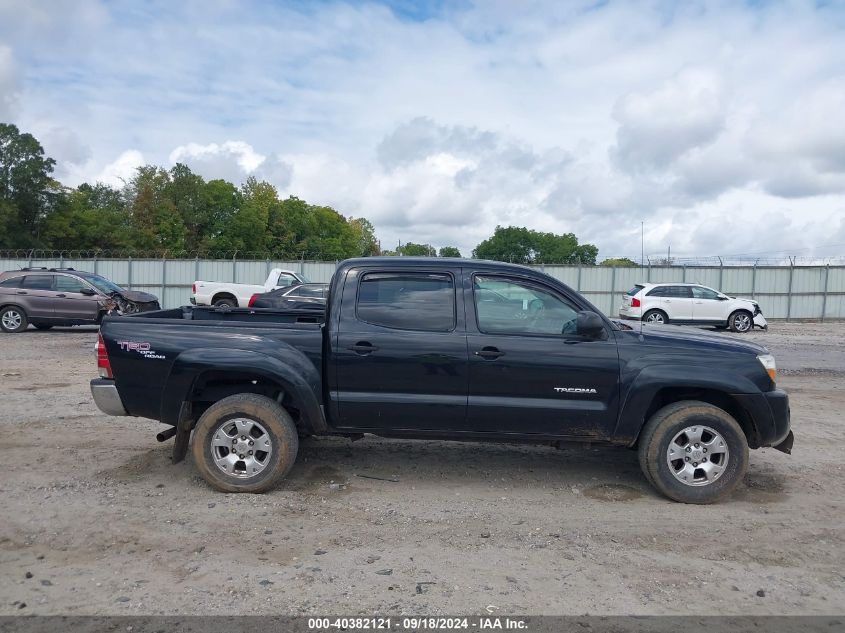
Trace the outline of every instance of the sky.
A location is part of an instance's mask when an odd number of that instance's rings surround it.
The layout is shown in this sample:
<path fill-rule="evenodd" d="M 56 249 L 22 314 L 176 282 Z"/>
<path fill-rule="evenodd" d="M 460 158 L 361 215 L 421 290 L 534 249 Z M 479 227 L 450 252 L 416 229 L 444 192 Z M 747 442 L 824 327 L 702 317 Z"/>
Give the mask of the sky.
<path fill-rule="evenodd" d="M 66 185 L 97 181 L 120 185 L 140 165 L 185 163 L 204 176 L 242 183 L 250 174 L 275 184 L 282 196 L 294 195 L 373 222 L 384 249 L 400 241 L 458 246 L 466 256 L 500 224 L 574 235 L 599 247 L 599 257 L 639 256 L 642 222 L 646 252 L 693 256 L 780 255 L 824 256 L 845 254 L 845 2 L 607 2 L 507 0 L 484 2 L 259 2 L 216 0 L 125 2 L 97 0 L 0 0 L 0 119 L 35 135 L 57 162 L 55 176 Z"/>

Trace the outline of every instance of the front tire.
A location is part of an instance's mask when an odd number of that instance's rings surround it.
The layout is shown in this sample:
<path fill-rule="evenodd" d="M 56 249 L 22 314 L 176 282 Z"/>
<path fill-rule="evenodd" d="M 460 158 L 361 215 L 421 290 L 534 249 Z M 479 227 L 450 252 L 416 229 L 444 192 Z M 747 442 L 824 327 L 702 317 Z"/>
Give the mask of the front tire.
<path fill-rule="evenodd" d="M 0 311 L 0 328 L 3 332 L 10 333 L 16 333 L 24 331 L 28 326 L 28 320 L 24 310 L 16 306 L 9 306 Z"/>
<path fill-rule="evenodd" d="M 751 331 L 753 327 L 753 316 L 750 312 L 743 310 L 737 310 L 729 316 L 728 324 L 731 330 L 738 333 L 743 333 Z"/>
<path fill-rule="evenodd" d="M 701 401 L 683 401 L 667 405 L 654 414 L 643 429 L 638 444 L 639 461 L 645 476 L 656 489 L 668 498 L 684 503 L 707 504 L 717 502 L 730 494 L 742 479 L 748 466 L 748 446 L 746 436 L 734 418 L 716 406 Z"/>
<path fill-rule="evenodd" d="M 197 468 L 207 483 L 219 491 L 261 493 L 272 490 L 293 466 L 298 450 L 298 435 L 293 419 L 277 402 L 261 395 L 246 393 L 225 397 L 207 409 L 200 418 L 193 433 L 192 456 Z"/>
<path fill-rule="evenodd" d="M 662 325 L 669 322 L 668 316 L 662 310 L 653 309 L 648 311 L 644 314 L 642 318 L 643 322 L 650 324 L 658 325 Z"/>

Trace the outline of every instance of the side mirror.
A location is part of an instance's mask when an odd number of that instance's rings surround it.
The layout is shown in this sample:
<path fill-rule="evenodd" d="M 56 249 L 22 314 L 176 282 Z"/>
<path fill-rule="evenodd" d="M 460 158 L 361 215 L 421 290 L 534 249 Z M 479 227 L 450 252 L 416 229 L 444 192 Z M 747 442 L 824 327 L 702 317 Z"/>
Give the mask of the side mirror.
<path fill-rule="evenodd" d="M 717 297 L 717 300 L 722 301 L 728 300 L 730 298 L 725 295 L 721 294 L 720 293 Z"/>
<path fill-rule="evenodd" d="M 90 288 L 84 288 L 80 290 L 80 294 L 82 294 L 88 296 L 94 296 L 98 293 L 97 292 Z"/>
<path fill-rule="evenodd" d="M 585 338 L 594 339 L 600 339 L 604 337 L 605 333 L 605 329 L 604 322 L 600 316 L 594 312 L 590 311 L 581 311 L 577 313 L 576 324 L 576 334 Z"/>

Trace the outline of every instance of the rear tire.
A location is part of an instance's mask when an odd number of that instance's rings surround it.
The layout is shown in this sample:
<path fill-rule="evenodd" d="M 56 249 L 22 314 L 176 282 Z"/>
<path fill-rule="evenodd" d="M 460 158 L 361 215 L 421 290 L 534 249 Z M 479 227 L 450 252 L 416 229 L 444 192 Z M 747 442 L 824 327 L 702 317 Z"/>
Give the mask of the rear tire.
<path fill-rule="evenodd" d="M 741 333 L 750 332 L 753 328 L 753 315 L 749 312 L 745 310 L 738 310 L 731 314 L 728 320 L 728 325 L 733 332 Z"/>
<path fill-rule="evenodd" d="M 230 308 L 238 307 L 238 302 L 234 299 L 226 297 L 222 298 L 214 299 L 213 306 L 216 307 L 232 307 Z"/>
<path fill-rule="evenodd" d="M 722 409 L 704 402 L 690 400 L 670 404 L 656 412 L 646 424 L 639 439 L 638 450 L 640 465 L 648 481 L 665 496 L 679 502 L 695 504 L 709 504 L 719 501 L 729 495 L 743 478 L 748 464 L 748 446 L 746 437 L 736 420 Z"/>
<path fill-rule="evenodd" d="M 273 489 L 292 467 L 297 454 L 299 441 L 296 427 L 291 417 L 277 402 L 261 395 L 246 393 L 225 397 L 207 409 L 200 418 L 193 433 L 192 456 L 198 470 L 208 484 L 219 491 L 234 492 L 262 493 Z"/>
<path fill-rule="evenodd" d="M 0 328 L 3 332 L 10 333 L 16 333 L 24 331 L 28 326 L 28 320 L 24 310 L 16 306 L 7 306 L 0 311 Z"/>
<path fill-rule="evenodd" d="M 643 315 L 642 319 L 644 323 L 651 324 L 660 325 L 669 323 L 669 319 L 667 313 L 657 309 L 653 309 L 648 311 Z"/>

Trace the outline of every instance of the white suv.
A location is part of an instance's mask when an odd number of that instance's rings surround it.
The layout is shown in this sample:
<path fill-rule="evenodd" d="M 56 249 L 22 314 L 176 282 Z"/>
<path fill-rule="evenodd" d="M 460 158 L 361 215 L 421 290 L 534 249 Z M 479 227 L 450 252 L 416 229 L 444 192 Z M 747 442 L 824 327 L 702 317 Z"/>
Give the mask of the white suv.
<path fill-rule="evenodd" d="M 730 297 L 711 288 L 695 284 L 679 283 L 663 283 L 657 284 L 648 283 L 636 285 L 624 295 L 618 315 L 623 319 L 640 320 L 652 324 L 663 324 L 667 323 L 697 325 L 710 325 L 720 328 L 729 328 L 736 332 L 748 332 L 756 326 L 767 330 L 767 323 L 756 301 Z"/>

